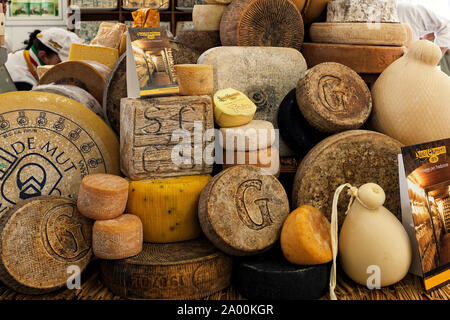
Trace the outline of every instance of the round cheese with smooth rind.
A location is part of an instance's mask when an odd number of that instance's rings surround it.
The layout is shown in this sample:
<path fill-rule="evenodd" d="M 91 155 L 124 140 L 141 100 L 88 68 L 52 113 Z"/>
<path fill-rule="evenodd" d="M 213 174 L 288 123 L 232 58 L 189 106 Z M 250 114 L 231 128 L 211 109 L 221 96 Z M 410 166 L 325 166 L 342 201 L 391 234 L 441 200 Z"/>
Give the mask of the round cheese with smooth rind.
<path fill-rule="evenodd" d="M 214 106 L 214 114 L 215 122 L 221 127 L 232 127 L 241 126 L 249 123 L 253 118 L 256 112 L 257 107 L 246 95 L 239 91 L 231 88 L 216 91 L 213 98 Z"/>

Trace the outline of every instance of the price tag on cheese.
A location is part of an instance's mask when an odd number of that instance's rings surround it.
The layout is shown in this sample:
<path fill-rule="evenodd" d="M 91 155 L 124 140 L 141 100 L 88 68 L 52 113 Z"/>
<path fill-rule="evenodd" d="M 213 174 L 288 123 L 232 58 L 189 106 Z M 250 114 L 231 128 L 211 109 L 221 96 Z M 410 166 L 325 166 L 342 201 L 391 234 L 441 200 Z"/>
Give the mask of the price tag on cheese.
<path fill-rule="evenodd" d="M 216 92 L 214 96 L 214 116 L 217 124 L 222 127 L 232 127 L 244 125 L 250 122 L 253 118 L 256 112 L 257 107 L 246 95 L 239 91 L 231 88 L 227 88 Z"/>

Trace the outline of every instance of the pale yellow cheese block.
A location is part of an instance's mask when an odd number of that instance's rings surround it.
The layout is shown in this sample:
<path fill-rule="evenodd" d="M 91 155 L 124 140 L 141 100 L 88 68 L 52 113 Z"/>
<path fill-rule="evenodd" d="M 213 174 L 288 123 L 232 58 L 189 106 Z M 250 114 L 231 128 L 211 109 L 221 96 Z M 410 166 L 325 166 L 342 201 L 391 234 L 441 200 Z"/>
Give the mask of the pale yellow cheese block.
<path fill-rule="evenodd" d="M 44 65 L 42 66 L 37 66 L 37 74 L 39 79 L 42 78 L 43 75 L 54 66 L 52 65 Z"/>
<path fill-rule="evenodd" d="M 190 96 L 201 95 L 212 95 L 214 83 L 213 78 L 213 65 L 186 64 L 179 64 L 175 66 L 179 88 L 179 95 L 186 95 Z"/>
<path fill-rule="evenodd" d="M 68 59 L 70 61 L 82 60 L 95 61 L 107 66 L 108 68 L 112 69 L 118 59 L 119 55 L 118 49 L 89 45 L 82 44 L 72 43 Z"/>
<path fill-rule="evenodd" d="M 214 117 L 217 124 L 221 127 L 232 127 L 244 125 L 250 122 L 253 118 L 256 112 L 257 107 L 246 95 L 239 91 L 231 88 L 228 88 L 217 91 L 214 95 Z"/>

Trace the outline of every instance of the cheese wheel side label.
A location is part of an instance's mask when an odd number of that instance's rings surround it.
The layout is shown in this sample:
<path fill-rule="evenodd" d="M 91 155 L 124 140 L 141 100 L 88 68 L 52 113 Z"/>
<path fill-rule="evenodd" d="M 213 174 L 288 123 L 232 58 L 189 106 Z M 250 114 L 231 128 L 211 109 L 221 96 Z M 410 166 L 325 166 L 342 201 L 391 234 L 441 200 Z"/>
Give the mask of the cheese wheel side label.
<path fill-rule="evenodd" d="M 79 124 L 72 119 L 50 111 L 35 109 L 21 109 L 0 114 L 0 214 L 19 201 L 42 195 L 49 195 L 76 198 L 78 187 L 83 177 L 92 173 L 102 173 L 107 171 L 104 157 L 99 147 L 90 134 Z"/>

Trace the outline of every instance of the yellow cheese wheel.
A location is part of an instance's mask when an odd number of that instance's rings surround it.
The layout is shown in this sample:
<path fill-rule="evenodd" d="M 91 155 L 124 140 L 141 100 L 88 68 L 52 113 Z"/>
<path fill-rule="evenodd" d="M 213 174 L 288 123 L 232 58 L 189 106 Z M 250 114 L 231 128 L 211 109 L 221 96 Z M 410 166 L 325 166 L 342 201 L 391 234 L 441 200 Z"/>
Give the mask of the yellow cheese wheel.
<path fill-rule="evenodd" d="M 244 125 L 250 122 L 253 118 L 256 112 L 257 107 L 245 94 L 237 90 L 230 88 L 219 90 L 214 94 L 214 117 L 217 124 L 221 127 L 232 127 Z"/>
<path fill-rule="evenodd" d="M 95 222 L 93 227 L 92 240 L 93 254 L 99 258 L 109 260 L 129 258 L 138 254 L 142 251 L 143 245 L 143 227 L 141 221 L 137 216 L 130 214 L 123 214 L 116 218 L 107 220 L 100 220 Z"/>
<path fill-rule="evenodd" d="M 179 88 L 179 95 L 189 95 L 193 96 L 198 95 L 212 95 L 213 91 L 214 82 L 213 81 L 213 65 L 186 64 L 179 64 L 175 66 Z"/>
<path fill-rule="evenodd" d="M 96 61 L 106 66 L 111 69 L 113 68 L 115 64 L 119 57 L 119 51 L 118 49 L 99 46 L 88 45 L 75 43 L 72 43 L 69 54 L 68 61 L 85 60 L 92 61 Z"/>
<path fill-rule="evenodd" d="M 108 174 L 92 174 L 84 177 L 81 183 L 77 201 L 77 207 L 81 214 L 89 218 L 97 220 L 103 220 L 116 218 L 124 212 L 126 207 L 128 196 L 128 190 L 129 184 L 127 180 L 119 176 Z"/>
<path fill-rule="evenodd" d="M 201 231 L 197 215 L 198 200 L 201 192 L 211 178 L 210 174 L 162 179 L 135 181 L 130 182 L 127 212 L 135 214 L 141 218 L 143 225 L 144 242 L 166 243 L 190 240 L 201 236 Z"/>
<path fill-rule="evenodd" d="M 331 237 L 331 231 L 330 223 L 324 215 L 316 208 L 308 205 L 304 205 L 299 207 L 288 216 L 283 225 L 281 233 L 280 242 L 283 253 L 287 260 L 294 264 L 303 265 L 311 265 L 327 263 L 332 260 Z"/>
<path fill-rule="evenodd" d="M 54 66 L 52 65 L 45 65 L 41 66 L 37 66 L 37 67 L 36 71 L 39 79 L 42 78 L 43 75 Z"/>

